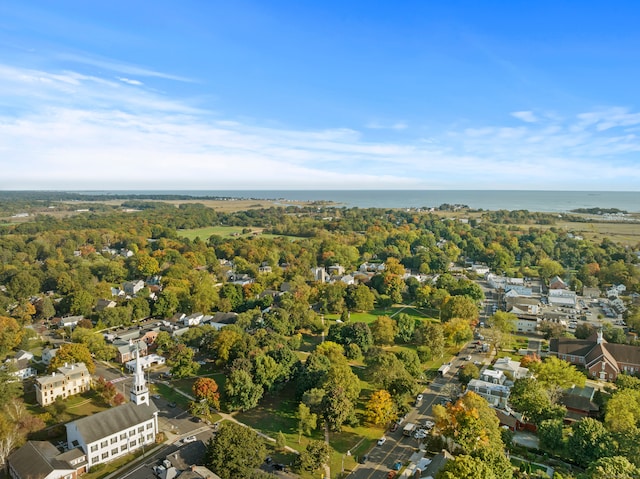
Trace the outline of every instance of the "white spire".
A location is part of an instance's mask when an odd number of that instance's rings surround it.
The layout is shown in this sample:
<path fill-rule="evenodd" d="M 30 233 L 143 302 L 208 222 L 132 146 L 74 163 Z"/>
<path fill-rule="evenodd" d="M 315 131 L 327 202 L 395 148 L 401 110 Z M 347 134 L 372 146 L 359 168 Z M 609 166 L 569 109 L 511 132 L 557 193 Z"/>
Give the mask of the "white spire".
<path fill-rule="evenodd" d="M 130 391 L 130 400 L 138 405 L 143 404 L 149 404 L 149 395 L 140 359 L 138 343 L 136 343 L 136 364 L 134 381 Z"/>

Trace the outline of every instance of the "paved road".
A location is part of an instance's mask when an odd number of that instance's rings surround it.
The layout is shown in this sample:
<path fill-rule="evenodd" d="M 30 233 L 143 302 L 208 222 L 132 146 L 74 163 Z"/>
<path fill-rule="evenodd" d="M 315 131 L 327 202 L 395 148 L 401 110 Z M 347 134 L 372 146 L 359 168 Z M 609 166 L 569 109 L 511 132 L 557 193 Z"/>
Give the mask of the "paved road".
<path fill-rule="evenodd" d="M 402 435 L 402 425 L 394 432 L 386 431 L 387 440 L 383 446 L 375 446 L 369 451 L 367 462 L 359 465 L 348 477 L 352 479 L 372 479 L 385 478 L 394 462 L 398 461 L 406 462 L 419 446 L 421 441 Z M 486 353 L 482 353 L 478 350 L 473 349 L 473 341 L 461 348 L 461 354 L 452 360 L 452 368 L 445 377 L 436 378 L 422 393 L 424 397 L 421 405 L 412 409 L 407 415 L 403 425 L 409 422 L 423 424 L 427 420 L 433 420 L 432 410 L 433 404 L 438 404 L 443 398 L 447 389 L 445 386 L 449 384 L 459 384 L 456 378 L 457 373 L 461 366 L 477 361 L 487 364 L 489 360 Z M 472 356 L 469 361 L 465 359 L 468 355 Z"/>

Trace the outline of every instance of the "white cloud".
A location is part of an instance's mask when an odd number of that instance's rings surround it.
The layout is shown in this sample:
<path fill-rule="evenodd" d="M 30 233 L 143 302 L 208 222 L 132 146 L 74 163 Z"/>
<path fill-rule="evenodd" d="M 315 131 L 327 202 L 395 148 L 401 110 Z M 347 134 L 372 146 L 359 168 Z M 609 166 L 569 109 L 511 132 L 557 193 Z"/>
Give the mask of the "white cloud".
<path fill-rule="evenodd" d="M 535 114 L 531 111 L 519 111 L 517 112 L 512 112 L 511 115 L 512 116 L 525 122 L 530 123 L 535 123 L 539 121 L 539 120 Z"/>
<path fill-rule="evenodd" d="M 12 107 L 0 113 L 0 188 L 100 189 L 117 188 L 279 189 L 284 188 L 440 188 L 497 189 L 527 188 L 610 189 L 640 185 L 640 170 L 634 161 L 625 158 L 640 151 L 640 138 L 626 130 L 636 122 L 638 114 L 625 110 L 586 112 L 567 120 L 542 118 L 537 122 L 515 127 L 499 125 L 477 125 L 464 129 L 455 129 L 440 135 L 429 132 L 428 142 L 420 138 L 391 141 L 367 141 L 360 131 L 342 127 L 312 130 L 267 127 L 208 112 L 183 100 L 173 99 L 120 77 L 108 79 L 66 71 L 52 73 L 0 65 L 0 90 L 3 102 Z M 608 128 L 597 128 L 607 122 L 616 124 Z"/>
<path fill-rule="evenodd" d="M 144 84 L 142 82 L 138 80 L 121 77 L 120 77 L 117 79 L 121 81 L 121 82 L 136 86 L 140 86 Z"/>
<path fill-rule="evenodd" d="M 391 123 L 384 123 L 376 121 L 371 121 L 364 126 L 369 129 L 390 130 L 404 130 L 408 128 L 408 124 L 402 121 Z"/>

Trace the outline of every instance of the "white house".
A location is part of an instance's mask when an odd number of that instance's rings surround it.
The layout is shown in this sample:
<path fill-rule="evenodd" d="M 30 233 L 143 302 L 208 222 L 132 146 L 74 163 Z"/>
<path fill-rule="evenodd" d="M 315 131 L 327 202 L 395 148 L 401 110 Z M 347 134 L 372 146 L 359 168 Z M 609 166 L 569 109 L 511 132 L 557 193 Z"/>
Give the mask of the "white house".
<path fill-rule="evenodd" d="M 80 363 L 66 364 L 50 375 L 37 378 L 35 383 L 36 397 L 37 402 L 42 406 L 48 406 L 54 402 L 58 396 L 64 398 L 90 390 L 91 380 L 91 376 L 84 363 Z"/>
<path fill-rule="evenodd" d="M 134 372 L 136 369 L 139 360 L 141 366 L 143 370 L 149 369 L 152 365 L 164 365 L 166 361 L 164 357 L 156 354 L 149 354 L 149 355 L 137 358 L 126 363 L 125 366 L 130 372 Z"/>
<path fill-rule="evenodd" d="M 575 292 L 567 290 L 559 289 L 553 289 L 548 292 L 548 299 L 549 305 L 553 306 L 557 306 L 571 308 L 575 308 L 577 301 L 577 297 Z"/>
<path fill-rule="evenodd" d="M 50 348 L 46 347 L 48 348 L 43 349 L 41 357 L 43 362 L 47 365 L 49 365 L 51 361 L 55 356 L 59 349 L 60 348 Z"/>
<path fill-rule="evenodd" d="M 502 408 L 506 408 L 510 392 L 510 388 L 501 384 L 497 384 L 479 379 L 472 379 L 467 386 L 467 391 L 472 391 L 486 399 L 489 404 L 495 407 Z"/>
<path fill-rule="evenodd" d="M 517 361 L 513 361 L 510 357 L 503 357 L 498 359 L 497 359 L 493 366 L 494 370 L 500 371 L 511 376 L 514 380 L 517 379 L 525 378 L 529 376 L 529 370 L 526 368 L 519 365 L 521 364 Z"/>

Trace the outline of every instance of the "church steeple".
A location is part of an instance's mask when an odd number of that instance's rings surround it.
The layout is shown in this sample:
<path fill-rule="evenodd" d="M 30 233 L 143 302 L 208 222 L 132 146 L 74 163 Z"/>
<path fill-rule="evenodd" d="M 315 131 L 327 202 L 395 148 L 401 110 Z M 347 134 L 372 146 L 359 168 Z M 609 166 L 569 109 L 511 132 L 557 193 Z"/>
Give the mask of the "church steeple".
<path fill-rule="evenodd" d="M 134 380 L 133 384 L 130 390 L 130 400 L 137 405 L 144 404 L 149 405 L 149 397 L 148 390 L 140 360 L 138 344 L 136 347 L 136 366 Z"/>

